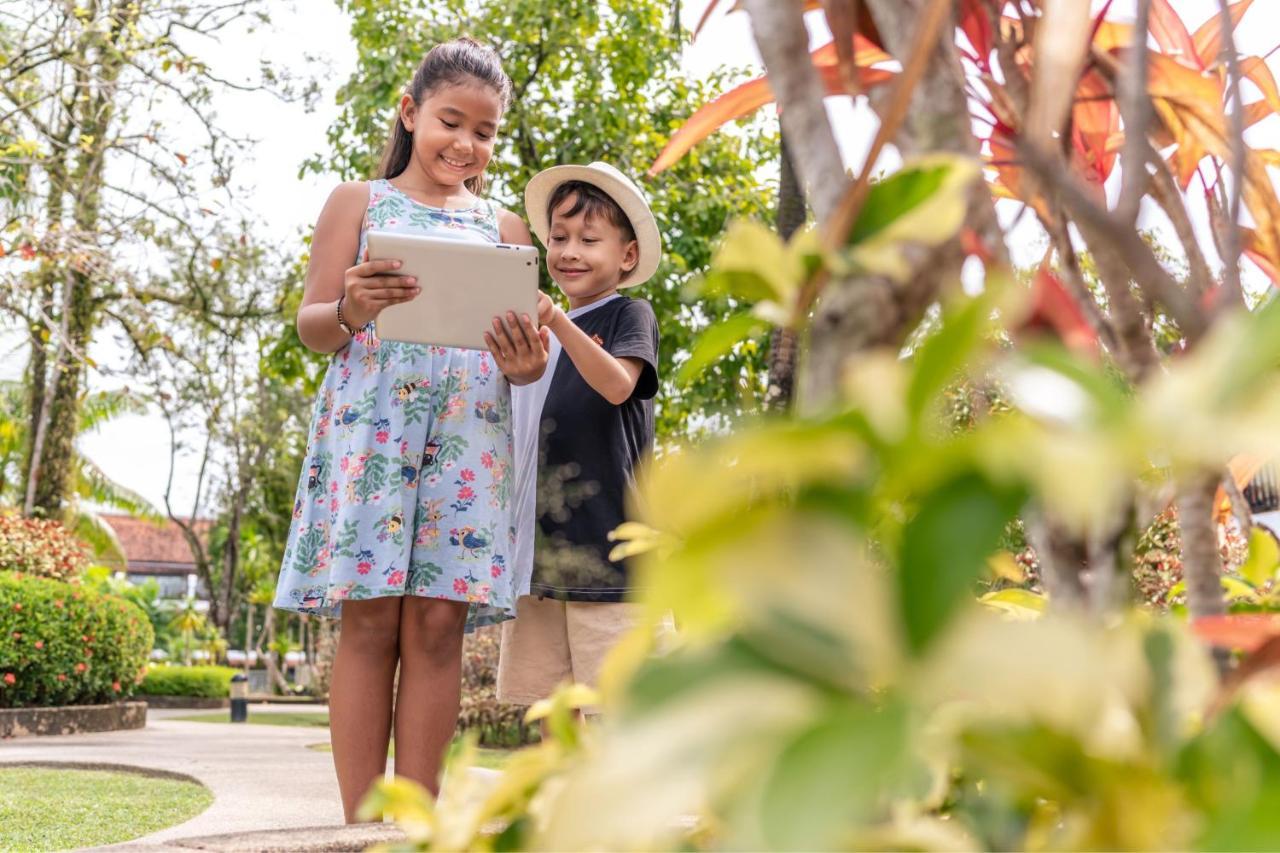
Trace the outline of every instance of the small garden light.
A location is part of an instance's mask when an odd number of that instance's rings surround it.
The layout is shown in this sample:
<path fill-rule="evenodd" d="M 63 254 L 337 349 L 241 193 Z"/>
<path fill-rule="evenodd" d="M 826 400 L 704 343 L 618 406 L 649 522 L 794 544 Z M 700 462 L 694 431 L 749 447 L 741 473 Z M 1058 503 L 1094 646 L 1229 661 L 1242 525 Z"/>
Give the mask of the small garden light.
<path fill-rule="evenodd" d="M 247 709 L 248 679 L 244 673 L 237 673 L 230 680 L 230 723 L 242 723 L 247 721 Z"/>

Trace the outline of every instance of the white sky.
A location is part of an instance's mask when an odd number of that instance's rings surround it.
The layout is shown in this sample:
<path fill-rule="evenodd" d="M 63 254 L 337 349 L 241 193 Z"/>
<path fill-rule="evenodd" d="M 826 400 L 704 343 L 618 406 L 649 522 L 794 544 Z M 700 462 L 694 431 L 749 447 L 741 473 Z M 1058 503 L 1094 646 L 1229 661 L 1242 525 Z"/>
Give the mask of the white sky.
<path fill-rule="evenodd" d="M 205 50 L 224 77 L 246 80 L 253 76 L 260 58 L 268 57 L 280 67 L 302 69 L 308 66 L 307 56 L 322 56 L 327 75 L 316 111 L 307 114 L 300 105 L 283 104 L 266 95 L 223 95 L 213 105 L 224 128 L 257 138 L 239 169 L 239 181 L 254 188 L 249 202 L 269 233 L 293 252 L 337 179 L 332 176 L 297 177 L 299 164 L 325 145 L 325 131 L 337 114 L 334 93 L 355 68 L 356 57 L 346 18 L 330 0 L 298 0 L 298 4 L 273 3 L 273 29 L 224 38 L 216 51 Z M 79 446 L 110 476 L 161 506 L 168 471 L 169 437 L 162 418 L 150 415 L 118 418 L 97 434 L 81 436 Z M 746 15 L 717 13 L 686 55 L 686 68 L 700 76 L 721 65 L 740 66 L 759 65 Z M 829 100 L 828 107 L 847 166 L 860 169 L 876 125 L 870 113 L 842 98 Z M 1255 1 L 1237 35 L 1242 53 L 1264 55 L 1280 38 L 1280 1 Z M 19 378 L 27 360 L 15 335 L 0 335 L 0 378 Z M 1016 262 L 1035 263 L 1044 249 L 1036 230 L 1022 227 L 1012 235 Z M 194 487 L 196 459 L 180 455 L 174 489 L 177 507 L 188 507 Z M 1216 0 L 1172 0 L 1192 30 L 1216 10 Z M 1255 146 L 1280 147 L 1280 119 L 1270 118 L 1254 127 L 1249 140 Z M 106 366 L 121 357 L 110 341 L 91 346 L 91 356 Z M 1132 19 L 1134 0 L 1114 0 L 1110 19 Z M 704 9 L 704 0 L 685 0 L 685 25 L 692 27 Z M 94 373 L 89 381 L 93 388 L 118 387 L 123 378 Z M 815 46 L 829 38 L 824 26 L 815 20 L 812 27 Z M 1255 288 L 1267 285 L 1247 263 L 1247 278 Z M 888 150 L 878 166 L 892 170 L 897 156 Z M 1158 217 L 1144 216 L 1143 227 L 1165 228 Z M 1280 77 L 1280 57 L 1271 57 L 1272 70 Z M 1258 94 L 1250 88 L 1245 95 L 1248 101 Z M 1202 213 L 1196 223 L 1205 228 Z"/>

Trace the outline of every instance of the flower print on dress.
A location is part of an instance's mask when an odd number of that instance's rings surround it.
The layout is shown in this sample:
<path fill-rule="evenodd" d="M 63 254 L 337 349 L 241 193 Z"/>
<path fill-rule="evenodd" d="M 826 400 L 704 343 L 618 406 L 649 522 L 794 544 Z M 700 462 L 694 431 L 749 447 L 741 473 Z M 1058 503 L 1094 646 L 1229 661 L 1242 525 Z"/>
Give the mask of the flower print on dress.
<path fill-rule="evenodd" d="M 378 530 L 377 541 L 382 542 L 391 541 L 398 545 L 404 544 L 404 519 L 402 511 L 395 510 L 379 519 L 375 526 Z"/>
<path fill-rule="evenodd" d="M 440 532 L 439 523 L 444 517 L 442 509 L 443 498 L 426 500 L 419 508 L 419 514 L 420 522 L 414 544 L 421 546 L 434 546 L 438 540 Z"/>

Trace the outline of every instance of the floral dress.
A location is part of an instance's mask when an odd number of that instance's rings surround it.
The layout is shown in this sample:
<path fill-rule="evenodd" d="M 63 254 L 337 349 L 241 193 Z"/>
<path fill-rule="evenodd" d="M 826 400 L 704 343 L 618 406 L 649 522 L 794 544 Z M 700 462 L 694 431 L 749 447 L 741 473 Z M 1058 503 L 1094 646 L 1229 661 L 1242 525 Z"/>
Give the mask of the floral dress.
<path fill-rule="evenodd" d="M 378 340 L 372 323 L 332 357 L 317 397 L 274 606 L 301 613 L 340 617 L 342 601 L 411 595 L 471 603 L 468 628 L 513 617 L 516 595 L 508 565 L 515 534 L 511 513 L 512 447 L 510 387 L 488 352 Z M 370 182 L 370 196 L 357 259 L 364 255 L 367 229 L 390 230 L 475 241 L 500 242 L 495 208 L 485 200 L 468 209 L 442 209 L 418 203 L 383 179 Z"/>

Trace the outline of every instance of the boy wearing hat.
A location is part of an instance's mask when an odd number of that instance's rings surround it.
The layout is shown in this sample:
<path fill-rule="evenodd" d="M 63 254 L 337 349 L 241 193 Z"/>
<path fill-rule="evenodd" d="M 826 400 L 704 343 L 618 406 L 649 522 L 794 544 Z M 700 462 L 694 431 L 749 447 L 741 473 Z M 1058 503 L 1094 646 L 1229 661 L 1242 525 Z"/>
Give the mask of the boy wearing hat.
<path fill-rule="evenodd" d="M 514 503 L 517 508 L 513 573 L 531 577 L 530 594 L 519 599 L 516 619 L 503 624 L 497 686 L 499 701 L 532 705 L 567 680 L 594 686 L 602 659 L 635 623 L 637 612 L 624 600 L 629 589 L 627 564 L 610 562 L 608 533 L 623 522 L 637 462 L 652 453 L 659 335 L 655 314 L 648 302 L 622 295 L 617 291 L 643 283 L 655 273 L 661 257 L 661 238 L 645 197 L 634 183 L 608 164 L 598 162 L 585 166 L 560 166 L 543 171 L 531 180 L 524 195 L 531 228 L 547 249 L 548 273 L 569 299 L 567 314 L 540 293 L 538 320 L 551 331 L 547 368 L 538 382 L 512 389 L 516 472 Z"/>

